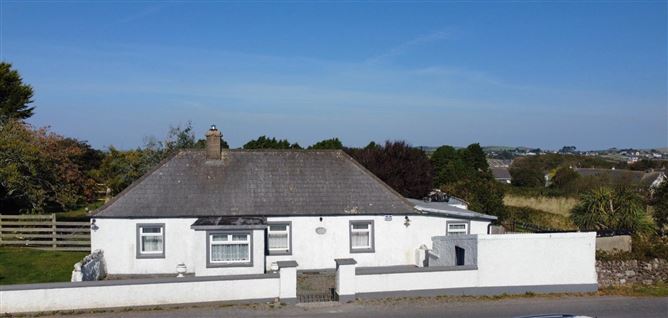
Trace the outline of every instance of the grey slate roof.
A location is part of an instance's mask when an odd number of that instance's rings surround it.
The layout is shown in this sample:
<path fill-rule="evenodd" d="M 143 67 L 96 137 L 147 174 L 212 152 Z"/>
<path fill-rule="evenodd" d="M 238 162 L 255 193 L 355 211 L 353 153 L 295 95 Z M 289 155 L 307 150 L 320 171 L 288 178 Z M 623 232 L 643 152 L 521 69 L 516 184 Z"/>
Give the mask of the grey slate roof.
<path fill-rule="evenodd" d="M 619 184 L 638 184 L 647 187 L 651 186 L 654 181 L 661 177 L 664 173 L 660 171 L 649 172 L 620 169 L 608 169 L 586 168 L 576 168 L 575 171 L 583 176 L 597 176 L 607 178 L 609 182 Z"/>
<path fill-rule="evenodd" d="M 476 219 L 493 221 L 494 220 L 498 220 L 496 216 L 489 215 L 460 208 L 456 207 L 444 202 L 426 202 L 422 200 L 412 199 L 406 199 L 415 206 L 416 209 L 425 212 L 433 214 L 446 216 L 454 218 L 465 219 Z"/>
<path fill-rule="evenodd" d="M 137 181 L 97 211 L 95 217 L 122 218 L 197 217 L 212 216 L 262 216 L 319 215 L 387 214 L 415 214 L 419 212 L 400 195 L 342 151 L 288 150 L 224 150 L 222 160 L 205 160 L 205 151 L 185 150 L 177 153 Z"/>

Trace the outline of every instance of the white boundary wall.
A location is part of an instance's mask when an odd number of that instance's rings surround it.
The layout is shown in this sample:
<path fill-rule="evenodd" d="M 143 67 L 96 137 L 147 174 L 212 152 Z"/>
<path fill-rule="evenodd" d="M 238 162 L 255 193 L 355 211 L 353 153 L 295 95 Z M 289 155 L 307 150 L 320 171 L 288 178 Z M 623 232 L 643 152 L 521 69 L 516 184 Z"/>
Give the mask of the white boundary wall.
<path fill-rule="evenodd" d="M 214 276 L 206 277 L 194 277 L 180 278 L 85 282 L 20 285 L 12 285 L 0 287 L 0 314 L 104 308 L 180 304 L 190 303 L 237 301 L 270 301 L 280 297 L 280 278 L 278 274 L 265 274 L 261 275 L 246 275 L 219 277 Z M 295 280 L 294 275 L 282 275 Z M 293 272 L 295 268 L 287 268 Z"/>
<path fill-rule="evenodd" d="M 585 233 L 521 234 L 495 235 L 478 235 L 478 261 L 476 266 L 442 268 L 426 268 L 422 270 L 410 270 L 374 268 L 364 274 L 358 273 L 350 284 L 354 285 L 357 296 L 390 294 L 411 291 L 422 291 L 426 294 L 497 294 L 506 293 L 592 291 L 596 289 L 597 277 L 595 266 L 595 232 Z"/>

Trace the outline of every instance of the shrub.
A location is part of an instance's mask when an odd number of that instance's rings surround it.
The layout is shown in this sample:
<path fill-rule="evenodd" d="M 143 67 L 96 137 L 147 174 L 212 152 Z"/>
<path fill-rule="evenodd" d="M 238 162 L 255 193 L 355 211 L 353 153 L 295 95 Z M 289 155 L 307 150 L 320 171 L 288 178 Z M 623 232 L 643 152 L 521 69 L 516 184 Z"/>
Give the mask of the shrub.
<path fill-rule="evenodd" d="M 638 234 L 648 234 L 653 232 L 654 228 L 654 223 L 650 216 L 646 213 L 643 199 L 636 193 L 624 188 L 613 189 L 605 187 L 602 187 L 586 193 L 582 195 L 580 202 L 575 206 L 571 212 L 571 217 L 573 221 L 581 230 L 598 231 L 606 230 L 621 231 L 626 231 Z"/>

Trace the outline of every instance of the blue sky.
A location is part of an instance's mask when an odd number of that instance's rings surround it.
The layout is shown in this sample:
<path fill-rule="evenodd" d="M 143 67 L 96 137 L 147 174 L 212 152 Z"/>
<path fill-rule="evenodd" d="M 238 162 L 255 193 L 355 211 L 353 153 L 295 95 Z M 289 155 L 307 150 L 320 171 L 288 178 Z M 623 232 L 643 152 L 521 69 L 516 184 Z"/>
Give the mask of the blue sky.
<path fill-rule="evenodd" d="M 346 145 L 363 146 L 371 140 L 402 139 L 416 145 L 466 145 L 477 141 L 484 145 L 522 145 L 549 148 L 574 145 L 581 149 L 601 149 L 611 147 L 666 147 L 668 143 L 667 69 L 668 9 L 666 1 L 627 2 L 623 1 L 549 1 L 370 2 L 358 1 L 334 2 L 241 2 L 219 1 L 178 2 L 145 1 L 1 1 L 1 59 L 13 63 L 35 90 L 36 115 L 29 121 L 37 126 L 50 126 L 58 133 L 87 140 L 96 147 L 115 145 L 124 149 L 142 145 L 146 136 L 163 137 L 170 125 L 179 125 L 191 120 L 200 138 L 210 123 L 216 123 L 232 146 L 236 147 L 264 133 L 305 145 L 337 135 Z"/>

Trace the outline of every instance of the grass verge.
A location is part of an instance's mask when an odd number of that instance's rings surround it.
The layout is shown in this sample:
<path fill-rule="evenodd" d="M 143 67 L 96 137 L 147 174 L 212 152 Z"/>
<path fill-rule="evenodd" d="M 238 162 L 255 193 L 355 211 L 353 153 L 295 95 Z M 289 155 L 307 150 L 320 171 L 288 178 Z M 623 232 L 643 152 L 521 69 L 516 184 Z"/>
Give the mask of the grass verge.
<path fill-rule="evenodd" d="M 620 286 L 601 288 L 598 292 L 599 295 L 631 296 L 646 297 L 668 297 L 668 283 L 658 283 L 660 284 L 648 285 L 630 285 Z"/>
<path fill-rule="evenodd" d="M 44 251 L 26 248 L 12 248 L 2 247 L 0 250 L 0 285 L 17 284 L 42 283 L 53 282 L 65 282 L 70 281 L 74 264 L 82 259 L 89 253 L 83 252 Z"/>

